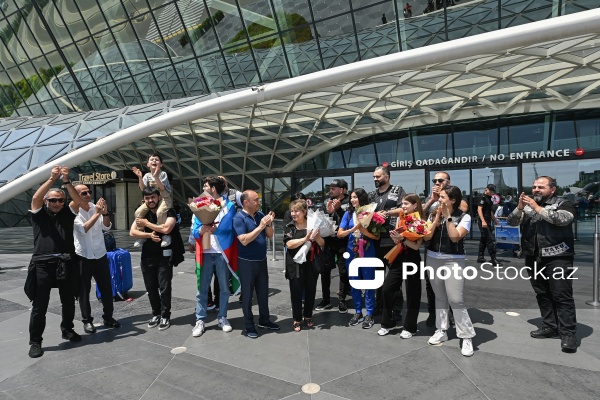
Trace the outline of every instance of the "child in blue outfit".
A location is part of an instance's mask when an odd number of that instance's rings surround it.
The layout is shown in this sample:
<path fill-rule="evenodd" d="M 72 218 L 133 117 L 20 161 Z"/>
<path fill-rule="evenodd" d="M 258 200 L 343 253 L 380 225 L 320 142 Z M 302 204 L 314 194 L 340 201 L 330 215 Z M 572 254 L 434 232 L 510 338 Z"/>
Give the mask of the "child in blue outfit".
<path fill-rule="evenodd" d="M 369 204 L 368 195 L 364 189 L 358 188 L 351 193 L 350 200 L 350 205 L 343 217 L 338 230 L 338 238 L 343 238 L 349 236 L 346 249 L 350 256 L 346 260 L 346 268 L 349 269 L 349 264 L 358 253 L 359 241 L 363 240 L 362 245 L 364 252 L 364 257 L 376 257 L 375 242 L 379 237 L 372 234 L 358 222 L 356 210 L 360 207 Z M 374 323 L 373 316 L 375 305 L 375 289 L 365 289 L 365 296 L 366 318 L 362 315 L 362 290 L 351 287 L 351 292 L 356 312 L 348 324 L 352 326 L 357 325 L 362 322 L 363 329 L 368 329 L 372 327 Z M 373 280 L 375 276 L 375 268 L 359 268 L 359 277 L 349 277 L 350 280 L 356 279 L 369 280 Z"/>

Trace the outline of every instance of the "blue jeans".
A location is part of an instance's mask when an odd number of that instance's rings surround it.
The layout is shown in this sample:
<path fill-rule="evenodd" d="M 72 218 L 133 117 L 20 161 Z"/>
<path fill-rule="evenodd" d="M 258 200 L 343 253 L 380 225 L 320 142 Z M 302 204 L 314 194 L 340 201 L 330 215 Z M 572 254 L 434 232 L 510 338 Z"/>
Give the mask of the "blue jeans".
<path fill-rule="evenodd" d="M 375 307 L 375 289 L 365 289 L 365 306 L 367 315 L 373 315 Z M 362 297 L 362 290 L 351 287 L 351 291 L 354 307 L 357 313 L 362 313 L 363 304 Z M 359 268 L 359 277 L 349 277 L 349 280 L 361 279 L 366 280 L 373 280 L 375 277 L 375 268 Z"/>
<path fill-rule="evenodd" d="M 204 253 L 200 279 L 200 292 L 197 293 L 196 320 L 204 320 L 207 316 L 207 305 L 209 288 L 214 273 L 215 272 L 220 283 L 220 296 L 218 316 L 219 318 L 227 316 L 228 301 L 230 296 L 229 285 L 229 269 L 223 256 L 218 253 Z"/>

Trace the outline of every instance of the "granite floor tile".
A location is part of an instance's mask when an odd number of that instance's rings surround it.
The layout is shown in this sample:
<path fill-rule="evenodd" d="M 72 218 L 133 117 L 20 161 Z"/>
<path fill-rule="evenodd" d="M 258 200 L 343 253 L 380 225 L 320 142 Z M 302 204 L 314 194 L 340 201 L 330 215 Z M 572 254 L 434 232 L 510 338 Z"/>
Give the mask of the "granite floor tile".
<path fill-rule="evenodd" d="M 464 357 L 460 353 L 441 348 L 444 353 L 461 371 L 491 399 L 503 400 L 508 399 L 519 399 L 531 398 L 535 392 L 535 398 L 545 399 L 575 398 L 579 400 L 596 399 L 600 390 L 600 374 L 595 371 L 521 359 L 495 354 L 476 354 L 472 357 Z M 570 357 L 571 355 L 557 353 L 554 357 Z M 580 362 L 581 366 L 586 365 Z"/>
<path fill-rule="evenodd" d="M 467 399 L 486 399 L 485 395 L 473 384 L 439 348 L 429 346 L 365 368 L 325 383 L 321 385 L 322 390 L 333 395 L 349 399 L 367 399 L 375 395 L 379 399 L 419 399 L 428 400 L 438 398 Z"/>

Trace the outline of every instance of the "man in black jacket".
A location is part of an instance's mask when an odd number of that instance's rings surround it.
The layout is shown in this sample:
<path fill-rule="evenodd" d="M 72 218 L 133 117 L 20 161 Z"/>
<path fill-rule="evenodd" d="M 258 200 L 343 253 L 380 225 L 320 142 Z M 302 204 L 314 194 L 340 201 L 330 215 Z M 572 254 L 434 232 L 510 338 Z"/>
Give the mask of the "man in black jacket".
<path fill-rule="evenodd" d="M 570 276 L 574 257 L 574 241 L 572 228 L 575 212 L 573 204 L 569 201 L 555 196 L 556 182 L 552 177 L 540 176 L 533 182 L 533 198 L 521 193 L 517 207 L 508 217 L 508 223 L 513 226 L 521 224 L 522 242 L 522 250 L 526 257 L 526 266 L 529 267 L 530 281 L 535 292 L 543 321 L 541 327 L 529 334 L 534 338 L 561 338 L 561 347 L 564 352 L 573 352 L 577 351 L 576 328 L 576 313 Z"/>

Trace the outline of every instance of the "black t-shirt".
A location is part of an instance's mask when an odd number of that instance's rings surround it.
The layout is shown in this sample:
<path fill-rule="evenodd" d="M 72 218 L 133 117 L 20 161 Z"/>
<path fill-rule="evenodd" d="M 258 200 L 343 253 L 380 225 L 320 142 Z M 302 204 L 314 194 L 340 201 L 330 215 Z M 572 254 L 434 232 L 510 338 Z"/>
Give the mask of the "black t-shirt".
<path fill-rule="evenodd" d="M 64 253 L 75 254 L 73 231 L 74 221 L 76 217 L 67 204 L 56 215 L 49 211 L 45 205 L 36 213 L 32 213 L 32 222 L 34 238 L 34 251 L 33 255 L 42 255 Z"/>
<path fill-rule="evenodd" d="M 404 190 L 401 186 L 390 185 L 385 192 L 380 193 L 378 189 L 369 193 L 369 202 L 377 204 L 375 211 L 386 211 L 401 208 L 402 204 L 402 200 L 406 194 Z M 394 229 L 397 221 L 397 217 L 389 217 L 386 221 L 387 223 L 385 227 L 388 231 L 381 233 L 379 243 L 381 247 L 392 247 L 396 244 L 390 239 L 389 231 Z"/>
<path fill-rule="evenodd" d="M 488 225 L 491 223 L 492 217 L 492 211 L 493 203 L 491 199 L 491 196 L 483 195 L 480 200 L 478 206 L 482 208 L 482 212 L 485 220 Z"/>
<path fill-rule="evenodd" d="M 172 249 L 172 244 L 166 247 L 161 247 L 161 242 L 155 242 L 150 239 L 146 239 L 142 247 L 142 258 L 163 257 L 163 250 Z M 157 215 L 149 210 L 145 217 L 149 222 L 153 224 L 157 224 Z M 167 218 L 171 217 L 172 218 L 176 219 L 176 211 L 171 208 L 167 212 Z M 144 232 L 153 232 L 153 230 L 145 226 Z"/>
<path fill-rule="evenodd" d="M 336 235 L 324 238 L 325 244 L 329 249 L 331 255 L 338 253 L 344 253 L 347 242 L 347 237 L 339 239 Z M 348 210 L 350 203 L 350 197 L 348 194 L 344 194 L 340 207 L 330 214 L 327 214 L 334 220 L 335 224 L 339 226 L 342 220 L 344 213 Z M 327 213 L 327 203 L 332 199 L 329 199 L 324 202 L 324 212 Z"/>

